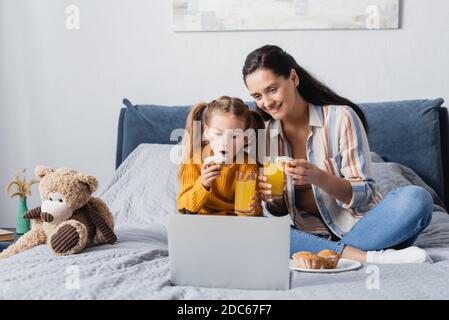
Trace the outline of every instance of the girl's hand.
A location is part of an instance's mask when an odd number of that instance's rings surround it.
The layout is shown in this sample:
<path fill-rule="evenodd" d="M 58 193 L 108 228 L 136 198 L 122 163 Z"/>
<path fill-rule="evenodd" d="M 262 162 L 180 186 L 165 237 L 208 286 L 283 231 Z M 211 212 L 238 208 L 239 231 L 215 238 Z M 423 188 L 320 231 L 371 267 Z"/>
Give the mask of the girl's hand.
<path fill-rule="evenodd" d="M 293 178 L 293 185 L 307 185 L 311 184 L 318 185 L 321 179 L 324 172 L 313 164 L 304 159 L 295 159 L 288 163 L 290 164 L 285 168 L 285 173 Z"/>
<path fill-rule="evenodd" d="M 257 193 L 249 198 L 254 201 L 250 204 L 250 210 L 248 211 L 239 211 L 239 214 L 244 214 L 249 216 L 253 216 L 258 215 L 261 211 L 262 213 L 262 207 L 261 209 L 260 202 L 261 200 L 259 194 L 256 192 Z"/>
<path fill-rule="evenodd" d="M 272 194 L 272 185 L 265 182 L 269 179 L 266 176 L 260 175 L 258 177 L 259 182 L 258 185 L 258 194 L 259 198 L 266 202 L 271 202 L 273 201 Z"/>
<path fill-rule="evenodd" d="M 250 204 L 251 212 L 249 212 L 253 215 L 254 215 L 258 214 L 259 208 L 261 213 L 262 210 L 260 205 L 261 199 L 258 192 L 256 190 L 255 196 L 254 194 L 251 198 L 251 200 L 255 200 Z"/>
<path fill-rule="evenodd" d="M 201 177 L 200 177 L 202 185 L 208 190 L 211 186 L 212 182 L 220 175 L 221 171 L 221 167 L 220 165 L 216 165 L 208 166 L 207 164 L 203 163 L 201 167 Z"/>

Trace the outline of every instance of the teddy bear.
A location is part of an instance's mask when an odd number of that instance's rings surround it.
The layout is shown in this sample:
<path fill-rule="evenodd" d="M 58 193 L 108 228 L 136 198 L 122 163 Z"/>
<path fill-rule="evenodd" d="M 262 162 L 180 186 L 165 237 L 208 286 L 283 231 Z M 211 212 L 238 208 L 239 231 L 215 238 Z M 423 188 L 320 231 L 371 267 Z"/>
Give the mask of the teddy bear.
<path fill-rule="evenodd" d="M 32 219 L 32 228 L 4 251 L 0 253 L 0 259 L 5 258 L 46 243 L 51 252 L 59 256 L 79 253 L 87 246 L 104 243 L 113 244 L 117 239 L 114 230 L 114 223 L 112 215 L 107 205 L 100 199 L 91 195 L 96 191 L 98 184 L 96 177 L 67 168 L 56 169 L 45 166 L 38 166 L 35 170 L 36 176 L 40 178 L 39 189 L 41 200 L 41 206 L 28 211 L 24 214 L 24 218 Z"/>

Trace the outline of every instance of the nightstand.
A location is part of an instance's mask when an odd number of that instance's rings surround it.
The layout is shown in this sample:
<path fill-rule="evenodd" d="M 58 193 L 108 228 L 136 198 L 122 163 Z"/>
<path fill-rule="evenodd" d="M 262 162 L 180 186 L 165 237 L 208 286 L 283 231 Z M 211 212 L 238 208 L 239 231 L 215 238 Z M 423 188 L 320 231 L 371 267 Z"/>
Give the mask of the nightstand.
<path fill-rule="evenodd" d="M 14 232 L 14 241 L 0 241 L 0 252 L 2 251 L 14 243 L 18 238 L 16 232 L 15 234 L 16 229 L 14 228 L 0 228 L 5 230 Z"/>

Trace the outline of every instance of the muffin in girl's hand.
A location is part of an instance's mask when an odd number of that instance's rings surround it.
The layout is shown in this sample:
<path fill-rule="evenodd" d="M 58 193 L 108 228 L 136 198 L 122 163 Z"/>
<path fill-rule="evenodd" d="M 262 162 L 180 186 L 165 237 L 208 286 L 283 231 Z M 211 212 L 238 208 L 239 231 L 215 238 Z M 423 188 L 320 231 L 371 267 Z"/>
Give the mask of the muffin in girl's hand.
<path fill-rule="evenodd" d="M 294 254 L 293 253 L 292 259 L 293 257 L 293 263 L 295 267 L 305 269 L 321 269 L 323 266 L 323 258 L 310 252 L 306 251 L 301 251 L 303 252 L 298 252 Z"/>
<path fill-rule="evenodd" d="M 341 255 L 331 250 L 327 249 L 326 249 L 319 252 L 318 255 L 320 257 L 323 259 L 323 267 L 326 269 L 335 269 L 339 261 Z"/>
<path fill-rule="evenodd" d="M 222 169 L 224 165 L 225 167 L 226 159 L 225 157 L 220 155 L 215 155 L 217 156 L 211 156 L 204 159 L 204 163 L 208 166 L 216 165 L 220 165 Z"/>

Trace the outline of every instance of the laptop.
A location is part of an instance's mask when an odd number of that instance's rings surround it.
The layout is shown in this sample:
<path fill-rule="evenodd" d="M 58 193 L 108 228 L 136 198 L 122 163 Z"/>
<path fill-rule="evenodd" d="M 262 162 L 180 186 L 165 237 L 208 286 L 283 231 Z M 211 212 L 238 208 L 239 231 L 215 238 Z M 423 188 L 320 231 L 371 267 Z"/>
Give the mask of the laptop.
<path fill-rule="evenodd" d="M 170 273 L 171 285 L 243 289 L 280 290 L 288 290 L 290 286 L 289 258 L 290 250 L 290 216 L 276 218 L 228 216 L 196 215 L 174 214 L 168 216 L 168 238 Z"/>

